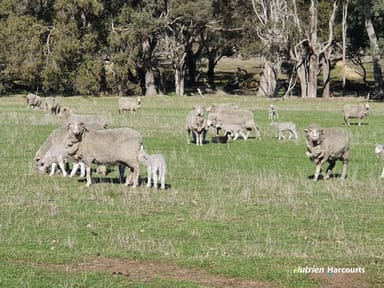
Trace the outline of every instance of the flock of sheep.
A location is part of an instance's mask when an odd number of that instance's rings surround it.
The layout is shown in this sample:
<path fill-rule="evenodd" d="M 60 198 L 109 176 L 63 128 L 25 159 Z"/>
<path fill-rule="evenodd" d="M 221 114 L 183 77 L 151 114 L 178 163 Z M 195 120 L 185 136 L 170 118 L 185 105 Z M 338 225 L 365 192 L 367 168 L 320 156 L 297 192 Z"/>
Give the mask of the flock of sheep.
<path fill-rule="evenodd" d="M 106 170 L 105 165 L 119 165 L 120 181 L 124 179 L 125 168 L 129 167 L 129 173 L 125 180 L 125 185 L 131 184 L 135 187 L 139 185 L 139 167 L 141 163 L 147 166 L 147 186 L 157 187 L 160 180 L 160 188 L 165 189 L 166 163 L 164 156 L 160 154 L 150 155 L 143 150 L 143 140 L 140 133 L 130 128 L 122 128 L 108 129 L 108 124 L 104 117 L 97 115 L 76 115 L 70 109 L 61 107 L 54 97 L 46 97 L 44 103 L 40 97 L 34 94 L 28 94 L 26 98 L 28 106 L 36 109 L 40 109 L 52 114 L 57 114 L 64 119 L 65 125 L 54 130 L 36 153 L 34 159 L 39 170 L 46 171 L 50 168 L 50 175 L 54 175 L 57 165 L 61 170 L 64 177 L 68 174 L 67 161 L 73 162 L 73 167 L 69 175 L 74 177 L 80 167 L 80 177 L 86 177 L 86 186 L 91 186 L 91 167 L 92 163 L 98 164 L 98 171 L 105 174 Z M 253 132 L 257 139 L 261 139 L 261 132 L 254 120 L 253 112 L 231 103 L 223 103 L 209 106 L 197 105 L 186 115 L 187 144 L 193 142 L 200 147 L 206 143 L 206 137 L 210 128 L 215 130 L 216 136 L 212 138 L 212 142 L 223 143 L 236 140 L 241 136 L 245 142 Z M 350 141 L 348 133 L 342 128 L 323 128 L 317 124 L 313 124 L 304 129 L 307 149 L 306 155 L 316 166 L 314 181 L 318 180 L 322 171 L 322 167 L 325 162 L 329 163 L 324 178 L 329 178 L 337 160 L 344 162 L 341 177 L 346 178 L 349 159 L 349 149 Z M 277 110 L 274 106 L 270 105 L 268 115 L 271 125 L 277 129 L 278 135 L 278 140 L 297 140 L 298 136 L 295 122 L 276 122 L 279 118 Z M 369 111 L 369 103 L 361 105 L 345 105 L 343 109 L 345 126 L 350 126 L 349 119 L 357 117 L 359 126 Z M 119 98 L 118 107 L 118 112 L 130 111 L 134 112 L 141 108 L 141 99 Z M 382 145 L 376 145 L 375 153 L 384 158 L 384 149 Z M 384 177 L 384 167 L 381 176 Z"/>

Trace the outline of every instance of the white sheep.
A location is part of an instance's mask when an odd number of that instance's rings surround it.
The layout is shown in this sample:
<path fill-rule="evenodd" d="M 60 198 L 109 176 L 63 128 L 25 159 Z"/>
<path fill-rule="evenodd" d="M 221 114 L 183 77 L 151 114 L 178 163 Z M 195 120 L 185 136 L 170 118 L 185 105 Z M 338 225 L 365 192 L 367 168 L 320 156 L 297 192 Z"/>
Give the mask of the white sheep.
<path fill-rule="evenodd" d="M 110 165 L 114 165 L 118 164 L 130 167 L 131 174 L 126 179 L 125 185 L 129 185 L 132 179 L 134 187 L 138 186 L 139 180 L 139 162 L 138 157 L 139 151 L 142 145 L 142 137 L 139 132 L 129 128 L 103 129 L 105 130 L 90 131 L 85 124 L 75 119 L 67 124 L 68 131 L 65 143 L 66 150 L 69 156 L 77 161 L 81 161 L 85 164 L 87 184 L 85 185 L 88 187 L 92 184 L 91 179 L 91 163 Z M 118 169 L 121 171 L 124 169 Z"/>
<path fill-rule="evenodd" d="M 269 107 L 268 112 L 268 116 L 269 120 L 273 121 L 274 120 L 278 120 L 279 116 L 278 115 L 277 109 L 271 104 Z"/>
<path fill-rule="evenodd" d="M 142 149 L 141 148 L 138 158 L 140 162 L 144 164 L 147 168 L 147 187 L 151 187 L 151 177 L 153 180 L 153 187 L 158 188 L 158 180 L 160 180 L 160 185 L 161 189 L 165 189 L 166 166 L 166 162 L 165 158 L 163 154 L 152 154 L 150 155 Z"/>
<path fill-rule="evenodd" d="M 53 176 L 55 173 L 57 165 L 61 169 L 63 177 L 66 177 L 67 175 L 66 169 L 64 164 L 68 162 L 69 156 L 66 151 L 64 144 L 57 144 L 51 146 L 49 150 L 44 155 L 37 163 L 38 168 L 41 172 L 45 172 L 49 166 L 51 167 L 51 171 L 49 175 Z M 79 168 L 82 170 L 80 176 L 83 177 L 85 176 L 85 170 L 84 165 L 81 161 L 77 163 L 74 163 L 73 168 L 70 174 L 70 178 L 74 176 Z"/>
<path fill-rule="evenodd" d="M 286 139 L 285 134 L 284 136 L 284 131 L 288 131 L 289 134 L 288 139 L 289 140 L 293 138 L 293 139 L 297 140 L 298 138 L 296 127 L 296 125 L 292 122 L 272 122 L 271 125 L 272 126 L 276 127 L 278 131 L 278 140 Z"/>
<path fill-rule="evenodd" d="M 244 133 L 243 129 L 240 125 L 234 124 L 226 124 L 222 122 L 220 122 L 214 127 L 217 129 L 225 130 L 224 131 L 224 135 L 226 135 L 230 137 L 233 141 L 237 139 L 241 135 L 245 142 L 246 141 L 248 137 L 248 135 Z"/>
<path fill-rule="evenodd" d="M 248 138 L 251 132 L 255 130 L 256 138 L 261 138 L 260 131 L 259 127 L 255 124 L 254 117 L 253 113 L 251 111 L 243 109 L 236 109 L 234 110 L 222 110 L 214 113 L 210 113 L 207 118 L 207 125 L 211 127 L 216 127 L 218 123 L 233 125 L 239 125 L 246 133 L 246 137 Z"/>
<path fill-rule="evenodd" d="M 341 128 L 322 128 L 317 124 L 312 124 L 305 130 L 307 147 L 306 155 L 312 162 L 316 164 L 316 168 L 313 180 L 317 181 L 320 174 L 322 165 L 326 162 L 330 162 L 326 172 L 325 179 L 329 178 L 337 160 L 343 161 L 343 167 L 341 177 L 343 180 L 346 176 L 349 159 L 349 143 L 350 141 L 349 136 L 345 130 Z"/>
<path fill-rule="evenodd" d="M 35 94 L 31 93 L 29 93 L 26 97 L 26 102 L 28 106 L 34 109 L 40 109 L 42 104 L 42 102 L 41 97 Z"/>
<path fill-rule="evenodd" d="M 208 130 L 207 122 L 205 116 L 205 109 L 204 107 L 200 105 L 196 105 L 193 110 L 192 110 L 187 114 L 186 119 L 187 140 L 187 144 L 190 144 L 190 138 L 191 132 L 196 144 L 196 145 L 201 146 L 203 145 L 205 141 L 205 137 Z"/>
<path fill-rule="evenodd" d="M 107 121 L 103 116 L 97 115 L 79 115 L 75 114 L 68 108 L 64 107 L 60 112 L 58 116 L 64 119 L 66 123 L 75 122 L 73 121 L 81 122 L 85 124 L 86 124 L 88 129 L 95 130 L 104 129 L 108 127 L 108 125 Z"/>
<path fill-rule="evenodd" d="M 213 104 L 207 107 L 206 110 L 208 112 L 212 113 L 216 113 L 220 111 L 227 110 L 235 110 L 239 109 L 239 106 L 237 104 L 231 103 L 222 103 L 218 104 Z"/>
<path fill-rule="evenodd" d="M 343 108 L 344 118 L 344 122 L 346 126 L 350 126 L 349 118 L 355 118 L 359 119 L 358 125 L 361 126 L 361 122 L 368 114 L 370 107 L 368 102 L 365 103 L 361 105 L 345 105 Z"/>
<path fill-rule="evenodd" d="M 375 152 L 380 159 L 384 160 L 384 149 L 383 145 L 380 144 L 376 144 L 375 151 Z M 383 167 L 382 172 L 380 177 L 383 178 L 384 178 L 384 169 Z"/>
<path fill-rule="evenodd" d="M 54 97 L 46 97 L 44 103 L 44 111 L 53 115 L 59 114 L 60 110 L 60 105 L 58 100 Z"/>
<path fill-rule="evenodd" d="M 118 108 L 119 114 L 120 114 L 125 111 L 129 111 L 132 112 L 136 111 L 141 108 L 141 101 L 140 97 L 137 97 L 136 100 L 126 97 L 120 97 L 118 102 L 119 110 Z"/>

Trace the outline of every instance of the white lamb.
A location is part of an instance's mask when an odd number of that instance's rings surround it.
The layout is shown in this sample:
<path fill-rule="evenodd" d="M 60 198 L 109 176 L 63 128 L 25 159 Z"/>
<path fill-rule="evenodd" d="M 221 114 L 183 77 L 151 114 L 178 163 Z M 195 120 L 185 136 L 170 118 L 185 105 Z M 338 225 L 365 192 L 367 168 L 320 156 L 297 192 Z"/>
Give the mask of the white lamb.
<path fill-rule="evenodd" d="M 141 100 L 138 96 L 136 100 L 126 97 L 120 97 L 119 100 L 118 104 L 119 108 L 119 114 L 120 114 L 125 111 L 129 111 L 132 112 L 136 111 L 141 108 Z"/>
<path fill-rule="evenodd" d="M 233 141 L 237 139 L 241 135 L 245 142 L 248 138 L 248 134 L 245 134 L 241 126 L 236 124 L 228 124 L 221 122 L 217 124 L 216 125 L 216 129 L 220 129 L 224 130 L 224 135 L 226 135 L 230 137 Z"/>
<path fill-rule="evenodd" d="M 286 136 L 284 135 L 284 131 L 288 131 L 289 134 L 288 139 L 288 140 L 292 139 L 292 137 L 296 140 L 298 139 L 297 130 L 296 131 L 296 126 L 294 123 L 290 122 L 272 122 L 271 125 L 272 126 L 276 127 L 278 130 L 278 140 L 286 139 Z"/>
<path fill-rule="evenodd" d="M 153 179 L 153 186 L 158 189 L 158 178 L 160 181 L 160 185 L 161 189 L 165 189 L 166 164 L 165 157 L 161 154 L 154 154 L 150 155 L 147 153 L 142 149 L 143 150 L 140 150 L 138 158 L 140 162 L 144 164 L 147 168 L 147 187 L 151 187 L 151 176 Z"/>
<path fill-rule="evenodd" d="M 69 156 L 66 151 L 65 144 L 54 144 L 50 148 L 37 163 L 38 169 L 42 172 L 46 171 L 47 167 L 51 167 L 50 176 L 53 176 L 55 173 L 57 165 L 61 169 L 63 177 L 67 177 L 67 173 L 64 164 L 69 160 Z M 74 164 L 70 176 L 71 178 L 76 173 L 79 167 L 81 168 L 81 176 L 84 177 L 85 171 L 84 164 L 80 162 Z"/>
<path fill-rule="evenodd" d="M 384 160 L 384 149 L 383 145 L 379 144 L 376 144 L 375 151 L 375 152 L 378 156 L 380 159 Z M 384 169 L 383 167 L 382 172 L 380 177 L 383 178 L 384 178 Z"/>
<path fill-rule="evenodd" d="M 278 118 L 278 113 L 275 107 L 271 104 L 269 107 L 268 113 L 269 115 L 269 120 L 278 120 L 279 116 Z"/>

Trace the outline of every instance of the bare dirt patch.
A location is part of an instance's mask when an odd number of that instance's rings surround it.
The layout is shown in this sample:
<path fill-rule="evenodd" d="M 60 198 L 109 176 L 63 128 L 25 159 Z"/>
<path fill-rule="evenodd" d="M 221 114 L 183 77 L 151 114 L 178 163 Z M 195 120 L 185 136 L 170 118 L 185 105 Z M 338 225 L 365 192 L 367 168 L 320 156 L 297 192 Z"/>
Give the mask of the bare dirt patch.
<path fill-rule="evenodd" d="M 321 273 L 317 274 L 311 274 L 311 278 L 315 279 L 320 280 L 320 288 L 367 288 L 372 287 L 365 280 L 361 274 L 334 274 L 330 276 L 329 277 L 327 273 Z"/>
<path fill-rule="evenodd" d="M 248 288 L 252 287 L 263 288 L 276 288 L 281 286 L 277 283 L 231 278 L 210 274 L 201 269 L 189 268 L 184 268 L 171 264 L 159 262 L 108 258 L 99 257 L 75 266 L 57 265 L 44 266 L 45 268 L 59 270 L 63 270 L 71 272 L 97 272 L 106 273 L 122 277 L 127 277 L 127 280 L 138 282 L 150 282 L 156 279 L 166 279 L 192 282 L 204 286 L 209 287 Z"/>

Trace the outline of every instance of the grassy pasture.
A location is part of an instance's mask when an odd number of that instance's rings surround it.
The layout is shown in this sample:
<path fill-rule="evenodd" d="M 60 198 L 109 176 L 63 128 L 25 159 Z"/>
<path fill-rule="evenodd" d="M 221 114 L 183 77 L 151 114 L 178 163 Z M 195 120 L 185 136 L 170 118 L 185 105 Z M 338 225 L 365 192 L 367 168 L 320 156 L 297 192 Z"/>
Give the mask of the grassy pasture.
<path fill-rule="evenodd" d="M 213 275 L 268 283 L 275 287 L 320 287 L 322 281 L 308 274 L 292 273 L 296 267 L 364 267 L 366 272 L 356 276 L 370 287 L 383 287 L 384 207 L 382 181 L 379 177 L 383 165 L 373 152 L 375 143 L 384 143 L 384 128 L 382 124 L 383 103 L 374 103 L 366 125 L 347 128 L 351 135 L 351 159 L 347 180 L 335 178 L 314 183 L 310 178 L 316 168 L 305 156 L 305 143 L 302 130 L 312 123 L 319 123 L 325 127 L 343 126 L 341 107 L 347 103 L 362 103 L 362 99 L 333 98 L 328 101 L 295 99 L 272 102 L 279 109 L 280 121 L 293 121 L 298 125 L 299 140 L 295 142 L 276 140 L 277 132 L 268 124 L 267 109 L 271 101 L 250 96 L 167 97 L 142 97 L 143 109 L 132 115 L 127 113 L 120 117 L 117 111 L 117 98 L 88 98 L 76 97 L 60 98 L 62 105 L 70 107 L 78 114 L 104 114 L 113 127 L 132 127 L 142 133 L 146 150 L 150 153 L 164 153 L 168 166 L 167 188 L 164 192 L 148 189 L 143 185 L 136 190 L 116 183 L 118 173 L 116 168 L 90 188 L 86 188 L 84 181 L 78 178 L 51 177 L 37 173 L 33 168 L 32 158 L 51 131 L 62 124 L 61 119 L 27 108 L 21 96 L 0 98 L 0 152 L 2 160 L 0 164 L 0 254 L 1 262 L 0 287 L 214 287 L 182 279 L 155 279 L 149 282 L 114 276 L 110 274 L 54 268 L 58 266 L 71 267 L 99 257 L 159 261 L 190 268 L 201 268 Z M 253 139 L 225 144 L 208 143 L 202 147 L 186 144 L 185 116 L 195 103 L 207 104 L 231 102 L 253 111 L 255 119 L 262 131 L 262 140 Z M 335 174 L 342 172 L 339 162 L 334 169 Z M 147 172 L 143 168 L 140 173 L 144 181 Z"/>

